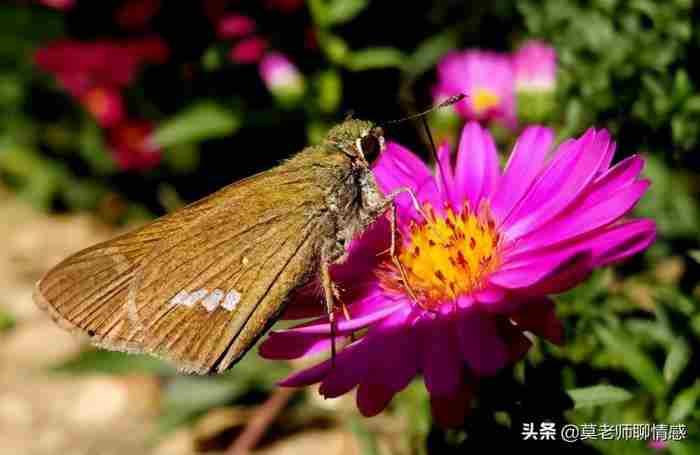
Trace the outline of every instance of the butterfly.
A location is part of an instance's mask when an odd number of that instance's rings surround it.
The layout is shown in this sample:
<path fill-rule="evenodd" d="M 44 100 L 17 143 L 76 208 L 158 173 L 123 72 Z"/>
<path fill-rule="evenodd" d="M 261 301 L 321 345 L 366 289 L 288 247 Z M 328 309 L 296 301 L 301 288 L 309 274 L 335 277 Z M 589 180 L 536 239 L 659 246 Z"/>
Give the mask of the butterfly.
<path fill-rule="evenodd" d="M 307 147 L 280 165 L 234 183 L 202 199 L 135 230 L 72 255 L 50 270 L 35 286 L 34 301 L 62 327 L 87 337 L 92 344 L 110 350 L 151 354 L 168 360 L 184 372 L 202 374 L 225 371 L 238 361 L 282 314 L 291 292 L 317 277 L 322 285 L 326 308 L 333 331 L 336 290 L 329 271 L 331 265 L 345 260 L 349 243 L 383 215 L 389 213 L 392 229 L 390 256 L 407 283 L 404 270 L 395 253 L 396 207 L 392 201 L 406 191 L 419 211 L 418 201 L 410 188 L 401 188 L 385 196 L 377 186 L 367 158 L 378 155 L 384 147 L 383 127 L 364 120 L 348 119 L 331 129 L 319 144 Z M 456 95 L 434 108 L 460 101 L 465 95 Z"/>

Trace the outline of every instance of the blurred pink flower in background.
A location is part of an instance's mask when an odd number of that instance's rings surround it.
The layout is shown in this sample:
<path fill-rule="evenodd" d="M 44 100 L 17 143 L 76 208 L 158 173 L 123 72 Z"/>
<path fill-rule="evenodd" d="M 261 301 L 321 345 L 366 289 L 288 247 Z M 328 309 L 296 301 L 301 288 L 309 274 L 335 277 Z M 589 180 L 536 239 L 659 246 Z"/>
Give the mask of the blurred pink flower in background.
<path fill-rule="evenodd" d="M 101 87 L 95 87 L 88 90 L 80 98 L 81 103 L 95 118 L 97 122 L 101 127 L 106 128 L 113 126 L 122 120 L 125 115 L 125 111 L 123 99 L 119 92 L 109 88 Z"/>
<path fill-rule="evenodd" d="M 42 4 L 49 7 L 62 10 L 67 10 L 75 6 L 76 0 L 38 0 L 38 3 Z"/>
<path fill-rule="evenodd" d="M 669 445 L 667 441 L 656 439 L 652 439 L 647 442 L 647 447 L 654 450 L 655 451 L 664 451 L 669 448 L 668 447 Z"/>
<path fill-rule="evenodd" d="M 113 158 L 120 169 L 124 171 L 133 170 L 146 170 L 157 166 L 160 162 L 162 157 L 162 153 L 160 149 L 152 144 L 151 137 L 154 128 L 151 122 L 144 120 L 136 120 L 130 119 L 122 122 L 108 131 L 108 137 L 107 141 Z"/>
<path fill-rule="evenodd" d="M 513 69 L 511 60 L 507 55 L 489 51 L 475 50 L 467 50 L 447 54 L 439 63 L 437 67 L 437 83 L 433 91 L 436 102 L 458 93 L 465 93 L 468 97 L 455 105 L 456 111 L 464 118 L 482 122 L 497 121 L 510 128 L 514 128 L 517 123 L 515 106 Z"/>
<path fill-rule="evenodd" d="M 385 218 L 351 244 L 348 262 L 333 267 L 332 272 L 350 316 L 338 315 L 337 342 L 348 345 L 337 354 L 334 366 L 329 359 L 282 380 L 282 386 L 303 386 L 321 382 L 319 393 L 328 398 L 341 396 L 357 386 L 357 406 L 366 417 L 379 413 L 419 372 L 423 374 L 437 423 L 453 425 L 463 418 L 478 378 L 492 375 L 521 358 L 532 344 L 524 334 L 526 330 L 556 343 L 563 342 L 563 330 L 549 295 L 563 292 L 579 284 L 595 268 L 623 260 L 647 248 L 655 238 L 655 224 L 649 219 L 624 219 L 650 185 L 639 177 L 644 160 L 634 155 L 611 167 L 615 146 L 607 131 L 590 129 L 580 138 L 566 140 L 551 154 L 553 131 L 542 127 L 528 127 L 519 138 L 503 172 L 499 168 L 499 159 L 492 136 L 474 121 L 463 128 L 454 165 L 447 143 L 440 148 L 435 175 L 415 154 L 395 143 L 390 143 L 373 168 L 378 184 L 385 194 L 405 185 L 415 190 L 425 215 L 416 211 L 408 195 L 398 197 L 400 240 L 397 254 L 405 268 L 413 297 L 406 289 L 402 276 L 387 256 L 390 235 Z M 292 359 L 328 351 L 331 342 L 328 318 L 323 316 L 293 328 L 272 332 L 260 347 L 260 354 L 271 359 Z M 319 315 L 318 301 L 302 290 L 284 317 L 291 318 Z"/>
<path fill-rule="evenodd" d="M 128 29 L 136 29 L 146 27 L 159 11 L 161 6 L 161 0 L 127 0 L 119 6 L 115 13 L 115 22 L 122 27 Z"/>
<path fill-rule="evenodd" d="M 229 58 L 236 63 L 247 64 L 259 62 L 268 47 L 268 43 L 266 39 L 258 36 L 251 36 L 240 41 L 233 45 L 229 54 Z"/>
<path fill-rule="evenodd" d="M 122 120 L 125 111 L 121 91 L 132 83 L 144 63 L 163 63 L 168 57 L 169 51 L 164 42 L 158 37 L 148 37 L 124 42 L 108 41 L 84 42 L 69 40 L 55 41 L 35 52 L 35 61 L 38 67 L 47 72 L 53 74 L 66 91 L 80 102 L 96 119 L 101 126 L 106 127 L 112 126 Z"/>
<path fill-rule="evenodd" d="M 265 0 L 265 5 L 267 8 L 277 10 L 284 13 L 290 13 L 295 11 L 301 8 L 304 4 L 304 0 Z"/>
<path fill-rule="evenodd" d="M 261 77 L 267 87 L 274 96 L 284 102 L 291 102 L 297 100 L 303 95 L 305 87 L 305 82 L 303 76 L 295 65 L 284 55 L 278 52 L 269 52 L 261 61 L 259 67 Z"/>
<path fill-rule="evenodd" d="M 228 38 L 239 38 L 248 35 L 254 31 L 256 27 L 255 21 L 249 17 L 241 14 L 231 14 L 222 18 L 219 22 L 217 28 L 217 33 L 219 37 L 223 39 Z"/>
<path fill-rule="evenodd" d="M 529 40 L 513 54 L 513 61 L 515 76 L 515 85 L 516 91 L 551 91 L 555 88 L 556 82 L 557 60 L 556 51 L 546 43 L 538 40 Z"/>

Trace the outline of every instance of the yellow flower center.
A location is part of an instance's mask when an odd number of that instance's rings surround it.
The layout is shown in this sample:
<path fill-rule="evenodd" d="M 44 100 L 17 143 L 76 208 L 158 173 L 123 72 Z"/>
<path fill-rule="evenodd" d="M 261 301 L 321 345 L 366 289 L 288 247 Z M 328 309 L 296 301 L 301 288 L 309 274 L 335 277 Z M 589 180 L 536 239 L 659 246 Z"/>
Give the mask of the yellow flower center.
<path fill-rule="evenodd" d="M 460 214 L 454 213 L 451 208 L 446 209 L 444 216 L 436 216 L 430 205 L 424 207 L 428 218 L 420 223 L 412 223 L 410 227 L 410 238 L 408 242 L 403 242 L 396 254 L 406 273 L 407 283 L 421 306 L 428 309 L 435 308 L 444 302 L 453 300 L 457 297 L 477 290 L 481 287 L 484 277 L 498 266 L 500 237 L 485 204 L 475 215 L 466 204 Z M 398 271 L 393 265 L 388 265 L 388 273 L 380 273 L 381 282 L 386 289 L 406 293 L 406 289 Z"/>
<path fill-rule="evenodd" d="M 480 114 L 490 109 L 494 108 L 498 106 L 500 102 L 500 97 L 496 93 L 489 89 L 485 88 L 479 88 L 474 91 L 472 98 L 472 103 L 474 111 L 478 114 Z"/>

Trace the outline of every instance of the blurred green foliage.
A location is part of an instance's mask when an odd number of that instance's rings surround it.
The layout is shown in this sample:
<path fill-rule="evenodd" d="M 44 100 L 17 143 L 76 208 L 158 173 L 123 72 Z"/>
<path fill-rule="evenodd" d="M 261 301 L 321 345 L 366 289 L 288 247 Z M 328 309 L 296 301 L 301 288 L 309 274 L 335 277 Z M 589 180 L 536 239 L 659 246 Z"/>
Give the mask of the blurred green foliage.
<path fill-rule="evenodd" d="M 285 14 L 247 5 L 272 44 L 292 57 L 308 82 L 304 96 L 292 105 L 282 105 L 265 91 L 256 67 L 228 61 L 229 44 L 216 39 L 210 26 L 193 7 L 168 5 L 156 22 L 174 54 L 168 64 L 147 69 L 124 94 L 131 108 L 157 123 L 152 140 L 164 149 L 163 163 L 152 171 L 124 172 L 112 161 L 103 129 L 48 76 L 34 67 L 32 53 L 49 41 L 69 35 L 89 39 L 124 34 L 110 25 L 109 7 L 79 4 L 75 11 L 63 13 L 18 3 L 0 4 L 0 176 L 22 196 L 43 209 L 92 210 L 112 222 L 159 214 L 287 157 L 309 141 L 315 141 L 350 109 L 374 119 L 397 118 L 429 103 L 435 63 L 449 50 L 476 47 L 507 51 L 528 38 L 540 38 L 554 44 L 560 65 L 554 114 L 549 119 L 561 137 L 578 134 L 591 125 L 611 129 L 618 143 L 618 158 L 643 151 L 651 187 L 635 214 L 657 220 L 659 239 L 645 255 L 619 267 L 598 272 L 582 286 L 558 298 L 558 310 L 567 327 L 567 343 L 561 348 L 539 341 L 521 364 L 483 385 L 471 418 L 462 430 L 444 431 L 432 426 L 427 395 L 418 380 L 394 399 L 388 414 L 404 416 L 409 423 L 401 437 L 407 452 L 439 451 L 461 453 L 484 442 L 492 447 L 520 447 L 522 423 L 547 421 L 585 423 L 686 423 L 690 437 L 667 447 L 672 455 L 700 453 L 700 332 L 698 240 L 700 236 L 698 157 L 695 149 L 700 133 L 700 98 L 697 71 L 691 63 L 700 43 L 699 8 L 689 0 L 652 1 L 648 0 L 437 2 L 402 7 L 366 0 L 310 0 L 299 11 Z M 154 360 L 92 351 L 60 368 L 63 373 L 147 371 L 165 378 L 162 429 L 166 430 L 191 421 L 213 406 L 243 402 L 255 390 L 265 393 L 285 374 L 286 367 L 249 356 L 227 377 L 204 379 L 181 377 Z M 640 454 L 649 452 L 644 441 L 589 441 L 578 448 L 605 454 Z M 377 453 L 376 428 L 354 415 L 347 423 L 368 454 Z M 395 132 L 398 139 L 416 150 L 426 150 L 420 134 L 409 127 Z M 188 37 L 182 37 L 179 19 L 183 12 L 192 13 Z M 0 313 L 0 330 L 10 329 L 13 319 Z M 513 134 L 500 132 L 501 143 L 513 142 Z M 293 406 L 308 406 L 308 399 Z"/>
<path fill-rule="evenodd" d="M 555 0 L 517 2 L 517 7 L 523 18 L 527 32 L 551 42 L 557 50 L 560 59 L 559 104 L 565 120 L 561 134 L 568 136 L 593 123 L 603 124 L 622 140 L 637 148 L 646 147 L 662 148 L 669 154 L 688 152 L 696 145 L 700 131 L 700 96 L 691 78 L 691 57 L 698 51 L 697 18 L 691 0 L 678 0 L 659 2 L 644 0 L 600 0 L 589 2 L 563 2 Z"/>

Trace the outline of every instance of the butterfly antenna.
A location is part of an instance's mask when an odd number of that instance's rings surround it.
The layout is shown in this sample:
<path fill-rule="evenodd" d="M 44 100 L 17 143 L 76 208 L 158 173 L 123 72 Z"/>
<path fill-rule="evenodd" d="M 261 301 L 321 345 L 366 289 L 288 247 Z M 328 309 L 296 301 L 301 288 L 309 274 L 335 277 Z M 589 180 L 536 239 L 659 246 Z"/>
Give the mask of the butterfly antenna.
<path fill-rule="evenodd" d="M 430 143 L 432 152 L 433 158 L 436 164 L 436 166 L 438 162 L 439 164 L 438 157 L 436 146 L 430 129 L 425 116 L 422 116 L 421 119 L 428 138 Z"/>
<path fill-rule="evenodd" d="M 400 119 L 381 122 L 376 123 L 379 126 L 383 126 L 392 125 L 400 123 L 417 118 L 422 117 L 438 109 L 450 106 L 464 99 L 468 95 L 462 94 L 458 94 L 452 96 L 441 102 L 435 105 L 424 111 L 414 114 L 405 117 Z"/>

